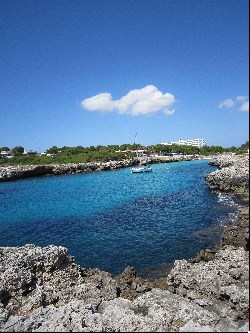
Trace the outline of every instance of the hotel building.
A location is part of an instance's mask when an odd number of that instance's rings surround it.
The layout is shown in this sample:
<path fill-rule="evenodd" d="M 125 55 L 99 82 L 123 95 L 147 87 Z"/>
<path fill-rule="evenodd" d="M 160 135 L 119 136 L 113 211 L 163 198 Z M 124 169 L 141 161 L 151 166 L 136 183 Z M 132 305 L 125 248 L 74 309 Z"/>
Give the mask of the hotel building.
<path fill-rule="evenodd" d="M 204 139 L 200 139 L 201 138 L 197 139 L 191 139 L 187 140 L 179 139 L 179 141 L 173 142 L 160 143 L 163 145 L 171 145 L 175 144 L 177 145 L 181 145 L 196 146 L 200 148 L 204 146 L 205 144 L 205 143 Z"/>

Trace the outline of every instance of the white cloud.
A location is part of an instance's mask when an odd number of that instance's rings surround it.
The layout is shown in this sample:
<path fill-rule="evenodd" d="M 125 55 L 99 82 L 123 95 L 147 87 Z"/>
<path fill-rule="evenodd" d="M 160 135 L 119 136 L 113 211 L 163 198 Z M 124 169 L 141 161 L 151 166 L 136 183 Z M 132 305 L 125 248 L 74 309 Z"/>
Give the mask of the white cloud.
<path fill-rule="evenodd" d="M 240 102 L 244 102 L 246 100 L 246 96 L 237 96 L 236 99 L 236 101 Z"/>
<path fill-rule="evenodd" d="M 230 99 L 226 99 L 220 103 L 218 107 L 221 108 L 234 108 L 232 107 L 236 104 L 234 103 L 238 104 L 239 109 L 238 109 L 239 111 L 248 112 L 249 110 L 249 101 L 248 101 L 246 96 L 238 96 L 234 99 L 236 100 Z M 241 105 L 239 108 L 239 104 Z"/>
<path fill-rule="evenodd" d="M 81 102 L 81 106 L 90 111 L 96 111 L 94 110 L 103 111 L 113 111 L 114 108 L 111 94 L 107 93 L 101 93 L 97 95 L 87 99 Z"/>
<path fill-rule="evenodd" d="M 219 105 L 219 108 L 224 108 L 224 107 L 228 108 L 232 108 L 234 105 L 234 101 L 231 99 L 227 99 L 223 100 Z"/>
<path fill-rule="evenodd" d="M 168 93 L 164 94 L 160 91 L 153 85 L 148 85 L 141 89 L 137 89 L 129 91 L 126 95 L 117 100 L 113 100 L 111 93 L 101 93 L 97 95 L 84 100 L 81 102 L 81 106 L 85 109 L 89 111 L 116 111 L 121 114 L 136 115 L 146 115 L 153 114 L 161 110 L 168 116 L 172 115 L 175 111 L 170 110 L 167 108 L 175 102 L 174 94 Z"/>
<path fill-rule="evenodd" d="M 240 111 L 247 112 L 249 111 L 249 101 L 248 101 L 244 103 L 243 103 L 239 109 Z"/>

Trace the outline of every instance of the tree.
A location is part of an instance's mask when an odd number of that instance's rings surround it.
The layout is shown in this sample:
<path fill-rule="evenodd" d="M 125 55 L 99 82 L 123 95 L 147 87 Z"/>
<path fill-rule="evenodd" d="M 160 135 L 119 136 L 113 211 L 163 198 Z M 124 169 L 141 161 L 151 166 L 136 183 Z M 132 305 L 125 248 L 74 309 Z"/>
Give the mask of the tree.
<path fill-rule="evenodd" d="M 246 152 L 249 148 L 249 141 L 247 141 L 238 148 L 241 150 L 246 150 Z"/>
<path fill-rule="evenodd" d="M 50 154 L 57 154 L 58 153 L 58 149 L 57 146 L 53 146 L 46 151 L 46 152 Z"/>
<path fill-rule="evenodd" d="M 9 151 L 11 150 L 7 147 L 2 147 L 1 146 L 0 151 Z"/>
<path fill-rule="evenodd" d="M 12 152 L 15 156 L 19 156 L 23 154 L 24 152 L 24 148 L 21 146 L 17 146 L 13 148 L 12 147 Z"/>
<path fill-rule="evenodd" d="M 237 147 L 235 146 L 231 146 L 230 151 L 234 152 L 237 151 Z"/>

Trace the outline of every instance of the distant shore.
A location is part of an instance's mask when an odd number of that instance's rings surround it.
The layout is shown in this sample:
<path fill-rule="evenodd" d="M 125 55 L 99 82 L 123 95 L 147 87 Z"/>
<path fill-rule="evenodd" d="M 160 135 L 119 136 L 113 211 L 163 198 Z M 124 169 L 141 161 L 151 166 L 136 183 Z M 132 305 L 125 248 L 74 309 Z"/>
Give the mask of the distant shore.
<path fill-rule="evenodd" d="M 179 155 L 177 156 L 158 156 L 154 158 L 138 158 L 130 159 L 119 161 L 99 162 L 79 163 L 57 164 L 33 165 L 22 165 L 4 166 L 0 167 L 0 181 L 7 181 L 21 179 L 25 178 L 42 176 L 49 175 L 55 175 L 74 174 L 96 172 L 103 171 L 118 170 L 118 169 L 131 167 L 140 164 L 144 164 L 177 162 L 184 161 L 189 161 L 193 159 L 197 159 L 190 156 L 185 156 Z M 210 157 L 205 159 L 211 159 Z"/>

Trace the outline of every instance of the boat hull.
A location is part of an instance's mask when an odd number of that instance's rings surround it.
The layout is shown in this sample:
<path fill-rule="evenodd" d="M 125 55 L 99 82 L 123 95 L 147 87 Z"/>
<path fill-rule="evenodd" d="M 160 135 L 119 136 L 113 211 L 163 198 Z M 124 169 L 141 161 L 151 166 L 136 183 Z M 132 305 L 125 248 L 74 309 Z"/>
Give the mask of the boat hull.
<path fill-rule="evenodd" d="M 138 173 L 151 172 L 152 170 L 153 169 L 148 167 L 146 168 L 142 167 L 144 168 L 135 168 L 131 169 L 131 172 L 134 173 Z"/>

